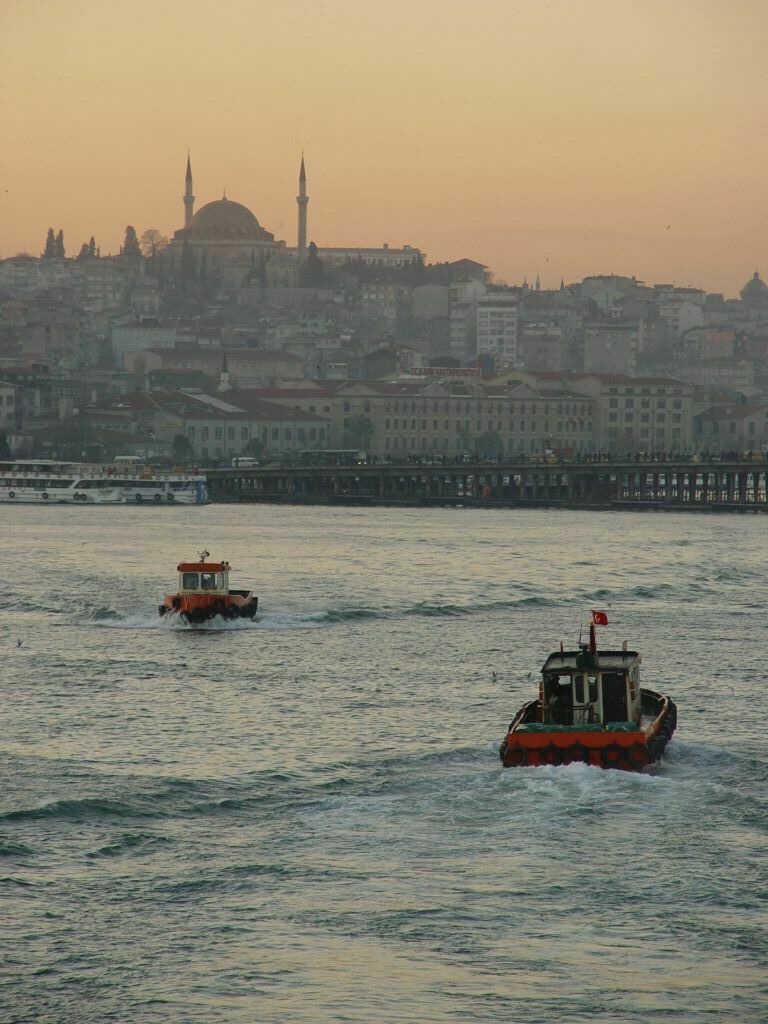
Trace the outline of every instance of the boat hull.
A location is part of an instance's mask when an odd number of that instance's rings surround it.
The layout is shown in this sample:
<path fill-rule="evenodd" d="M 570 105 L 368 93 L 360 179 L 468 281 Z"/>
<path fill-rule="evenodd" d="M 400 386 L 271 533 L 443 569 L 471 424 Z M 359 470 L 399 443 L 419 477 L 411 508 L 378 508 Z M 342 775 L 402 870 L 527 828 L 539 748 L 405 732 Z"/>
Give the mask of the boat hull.
<path fill-rule="evenodd" d="M 531 701 L 520 709 L 499 749 L 500 757 L 504 767 L 516 767 L 580 763 L 629 771 L 641 771 L 659 761 L 675 729 L 677 721 L 677 708 L 670 699 L 652 691 L 641 691 L 650 704 L 655 705 L 656 715 L 646 726 L 632 728 L 628 725 L 587 728 L 548 727 L 531 721 L 531 716 L 538 711 L 538 701 Z"/>
<path fill-rule="evenodd" d="M 163 603 L 159 605 L 158 612 L 161 617 L 172 616 L 184 623 L 194 626 L 203 624 L 219 617 L 225 621 L 240 619 L 254 620 L 258 607 L 258 598 L 249 592 L 231 592 L 227 594 L 207 595 L 178 593 L 166 596 Z"/>

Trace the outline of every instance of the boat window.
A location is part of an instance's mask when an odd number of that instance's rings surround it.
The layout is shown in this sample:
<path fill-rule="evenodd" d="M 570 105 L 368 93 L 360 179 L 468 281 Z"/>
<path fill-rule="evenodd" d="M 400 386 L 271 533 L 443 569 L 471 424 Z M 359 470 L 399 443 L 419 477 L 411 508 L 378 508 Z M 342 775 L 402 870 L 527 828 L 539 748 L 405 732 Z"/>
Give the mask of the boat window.
<path fill-rule="evenodd" d="M 201 580 L 201 589 L 216 589 L 216 574 L 204 572 L 200 574 Z"/>
<path fill-rule="evenodd" d="M 584 704 L 584 678 L 583 674 L 576 674 L 574 677 L 574 699 L 576 704 Z"/>
<path fill-rule="evenodd" d="M 182 576 L 182 587 L 185 589 L 198 589 L 198 573 L 194 572 L 185 572 Z"/>
<path fill-rule="evenodd" d="M 598 699 L 598 681 L 596 675 L 590 675 L 588 684 L 589 694 L 589 703 L 596 703 Z"/>

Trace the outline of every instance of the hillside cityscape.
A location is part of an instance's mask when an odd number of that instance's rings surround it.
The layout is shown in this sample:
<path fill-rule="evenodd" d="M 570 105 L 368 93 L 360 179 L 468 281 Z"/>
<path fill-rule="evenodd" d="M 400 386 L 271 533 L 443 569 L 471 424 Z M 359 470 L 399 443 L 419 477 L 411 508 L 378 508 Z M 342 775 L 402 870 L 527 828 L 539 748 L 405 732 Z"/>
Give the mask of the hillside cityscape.
<path fill-rule="evenodd" d="M 296 236 L 291 244 L 274 236 L 248 207 L 225 194 L 196 208 L 192 162 L 187 158 L 179 216 L 184 225 L 167 238 L 159 230 L 127 228 L 119 255 L 102 255 L 97 238 L 68 240 L 54 226 L 41 229 L 41 254 L 20 254 L 0 261 L 0 455 L 104 462 L 125 454 L 171 463 L 229 465 L 235 457 L 282 461 L 307 450 L 354 449 L 391 461 L 468 456 L 515 460 L 546 452 L 573 458 L 595 454 L 659 453 L 762 456 L 768 443 L 768 287 L 754 270 L 736 300 L 698 288 L 605 273 L 543 289 L 539 280 L 503 283 L 474 254 L 451 262 L 435 262 L 415 244 L 331 248 L 310 240 L 308 174 L 303 156 L 298 171 Z"/>

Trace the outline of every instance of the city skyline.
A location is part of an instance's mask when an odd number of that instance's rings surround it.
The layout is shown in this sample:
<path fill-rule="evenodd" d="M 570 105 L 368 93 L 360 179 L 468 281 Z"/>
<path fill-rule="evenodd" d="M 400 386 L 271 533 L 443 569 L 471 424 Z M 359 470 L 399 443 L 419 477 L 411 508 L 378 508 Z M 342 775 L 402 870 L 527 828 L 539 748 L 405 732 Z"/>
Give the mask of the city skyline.
<path fill-rule="evenodd" d="M 251 5 L 231 0 L 213 15 L 204 3 L 171 1 L 158 10 L 141 0 L 126 13 L 84 0 L 65 9 L 42 3 L 8 4 L 0 15 L 0 86 L 14 100 L 0 107 L 0 124 L 6 144 L 0 163 L 0 257 L 41 252 L 48 226 L 63 229 L 69 256 L 94 234 L 103 252 L 117 252 L 127 223 L 167 235 L 182 227 L 180 182 L 188 148 L 193 155 L 198 208 L 223 193 L 249 207 L 267 229 L 293 246 L 296 234 L 296 167 L 304 149 L 312 195 L 307 240 L 322 246 L 412 244 L 434 262 L 469 257 L 487 264 L 499 279 L 515 284 L 540 274 L 543 287 L 610 272 L 735 294 L 756 268 L 765 272 L 767 214 L 760 199 L 766 146 L 763 114 L 766 86 L 758 52 L 768 20 L 762 5 L 744 0 L 721 11 L 714 3 L 646 4 L 591 2 L 580 13 L 563 0 L 542 5 L 485 0 L 469 15 L 459 3 L 389 4 L 385 13 L 349 3 L 267 5 L 255 15 Z"/>

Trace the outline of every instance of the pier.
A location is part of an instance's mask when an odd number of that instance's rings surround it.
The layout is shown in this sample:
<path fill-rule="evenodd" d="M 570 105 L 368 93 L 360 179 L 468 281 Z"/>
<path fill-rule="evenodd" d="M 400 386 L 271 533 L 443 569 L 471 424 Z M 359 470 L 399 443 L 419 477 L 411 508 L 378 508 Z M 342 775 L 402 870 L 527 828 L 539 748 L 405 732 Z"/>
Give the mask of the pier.
<path fill-rule="evenodd" d="M 590 462 L 508 461 L 366 463 L 351 465 L 269 465 L 245 468 L 219 468 L 206 470 L 212 502 L 277 502 L 307 504 L 513 508 L 527 507 L 548 508 L 736 512 L 768 512 L 766 489 L 767 462 L 734 461 L 625 461 L 619 460 Z"/>

